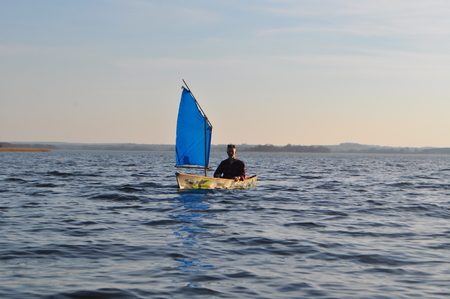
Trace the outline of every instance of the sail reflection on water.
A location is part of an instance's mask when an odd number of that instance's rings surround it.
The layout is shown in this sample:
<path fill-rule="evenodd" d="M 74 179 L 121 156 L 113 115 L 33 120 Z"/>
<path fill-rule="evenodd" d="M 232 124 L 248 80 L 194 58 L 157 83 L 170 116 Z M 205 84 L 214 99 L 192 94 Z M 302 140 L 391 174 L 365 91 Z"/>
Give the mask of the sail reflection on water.
<path fill-rule="evenodd" d="M 177 213 L 168 215 L 181 223 L 173 233 L 180 242 L 169 244 L 180 248 L 180 257 L 174 260 L 178 262 L 176 268 L 180 269 L 182 273 L 206 273 L 207 269 L 213 267 L 212 265 L 205 263 L 202 257 L 202 251 L 201 238 L 208 234 L 208 230 L 202 227 L 204 218 L 214 216 L 204 212 L 209 209 L 209 204 L 203 197 L 208 190 L 188 190 L 179 192 L 180 196 L 173 201 L 174 205 L 174 209 Z"/>

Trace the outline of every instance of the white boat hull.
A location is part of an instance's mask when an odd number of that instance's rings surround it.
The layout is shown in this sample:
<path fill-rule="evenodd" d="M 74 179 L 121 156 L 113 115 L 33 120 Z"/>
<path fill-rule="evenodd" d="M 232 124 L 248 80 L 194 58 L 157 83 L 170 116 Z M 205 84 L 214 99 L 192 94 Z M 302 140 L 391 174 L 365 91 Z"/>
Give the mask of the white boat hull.
<path fill-rule="evenodd" d="M 254 187 L 256 187 L 257 175 L 252 176 L 243 181 L 236 181 L 232 179 L 217 178 L 187 174 L 178 172 L 176 172 L 176 176 L 179 189 L 244 189 Z"/>

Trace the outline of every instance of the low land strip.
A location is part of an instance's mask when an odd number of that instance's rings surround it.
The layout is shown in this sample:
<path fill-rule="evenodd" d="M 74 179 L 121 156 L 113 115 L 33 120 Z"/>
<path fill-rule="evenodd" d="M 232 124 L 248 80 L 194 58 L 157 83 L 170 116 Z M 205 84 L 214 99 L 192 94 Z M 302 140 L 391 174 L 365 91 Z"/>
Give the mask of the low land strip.
<path fill-rule="evenodd" d="M 51 152 L 51 150 L 50 149 L 40 148 L 8 148 L 0 147 L 0 152 Z"/>

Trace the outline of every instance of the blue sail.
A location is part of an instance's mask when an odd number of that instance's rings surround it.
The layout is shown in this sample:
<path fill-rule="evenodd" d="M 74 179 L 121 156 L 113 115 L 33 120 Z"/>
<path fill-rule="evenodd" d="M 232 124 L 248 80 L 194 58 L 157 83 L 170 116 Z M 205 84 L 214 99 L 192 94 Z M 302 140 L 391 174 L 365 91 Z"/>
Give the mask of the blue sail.
<path fill-rule="evenodd" d="M 208 167 L 209 162 L 212 127 L 207 118 L 204 114 L 190 91 L 184 88 L 183 87 L 178 114 L 176 134 L 176 166 L 193 165 Z"/>

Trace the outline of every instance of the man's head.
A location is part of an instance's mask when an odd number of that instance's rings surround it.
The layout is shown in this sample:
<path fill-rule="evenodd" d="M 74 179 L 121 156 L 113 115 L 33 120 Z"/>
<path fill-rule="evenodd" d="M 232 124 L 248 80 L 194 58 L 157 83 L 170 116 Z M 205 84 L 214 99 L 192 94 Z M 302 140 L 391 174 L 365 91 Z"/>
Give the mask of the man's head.
<path fill-rule="evenodd" d="M 235 145 L 231 144 L 230 143 L 227 147 L 227 153 L 230 158 L 234 158 L 236 153 L 236 149 Z"/>

